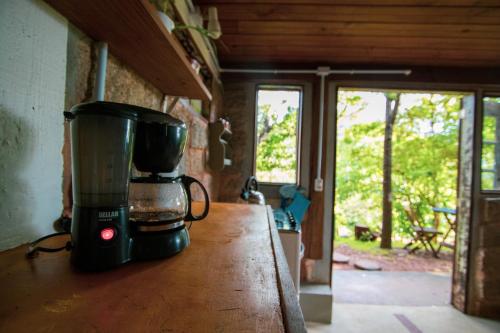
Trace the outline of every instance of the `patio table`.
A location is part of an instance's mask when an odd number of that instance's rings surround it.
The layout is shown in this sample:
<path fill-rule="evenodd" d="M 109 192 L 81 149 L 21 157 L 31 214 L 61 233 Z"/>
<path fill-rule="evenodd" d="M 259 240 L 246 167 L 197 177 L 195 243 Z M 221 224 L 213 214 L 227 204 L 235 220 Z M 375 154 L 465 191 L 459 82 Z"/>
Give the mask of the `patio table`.
<path fill-rule="evenodd" d="M 444 216 L 448 225 L 447 229 L 443 236 L 443 240 L 440 244 L 437 251 L 439 253 L 442 247 L 447 247 L 451 249 L 454 249 L 454 244 L 447 243 L 446 240 L 449 235 L 452 231 L 456 232 L 456 209 L 439 207 L 433 207 L 433 211 L 439 213 L 443 213 Z M 454 217 L 450 217 L 450 215 L 453 215 Z"/>

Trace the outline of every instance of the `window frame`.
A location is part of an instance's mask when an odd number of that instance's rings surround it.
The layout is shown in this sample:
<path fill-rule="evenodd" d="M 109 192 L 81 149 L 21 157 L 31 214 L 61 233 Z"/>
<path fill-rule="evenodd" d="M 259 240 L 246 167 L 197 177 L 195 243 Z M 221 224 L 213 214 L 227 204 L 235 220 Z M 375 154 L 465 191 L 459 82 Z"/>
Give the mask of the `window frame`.
<path fill-rule="evenodd" d="M 301 157 L 302 127 L 304 103 L 305 86 L 301 84 L 277 83 L 260 83 L 255 85 L 254 106 L 254 138 L 253 142 L 254 144 L 252 166 L 252 174 L 256 176 L 257 172 L 256 167 L 257 150 L 258 144 L 257 140 L 258 136 L 257 134 L 258 128 L 258 108 L 259 104 L 258 101 L 259 91 L 263 90 L 270 91 L 299 91 L 299 109 L 297 115 L 296 144 L 296 159 L 295 182 L 291 183 L 283 182 L 267 182 L 258 180 L 260 184 L 267 186 L 299 185 L 301 177 Z"/>
<path fill-rule="evenodd" d="M 483 150 L 485 146 L 485 141 L 483 137 L 484 123 L 485 118 L 486 114 L 485 105 L 485 98 L 500 98 L 500 92 L 496 91 L 488 91 L 483 93 L 480 97 L 480 108 L 481 112 L 480 119 L 480 131 L 479 135 L 480 141 L 480 150 L 478 155 L 479 159 L 478 165 L 479 169 L 479 180 L 478 178 L 480 192 L 486 194 L 496 194 L 500 193 L 500 188 L 483 188 L 483 182 L 482 184 L 483 177 L 483 173 L 493 173 L 495 176 L 497 172 L 495 170 L 496 165 L 494 165 L 492 170 L 483 170 L 482 166 L 483 156 Z M 496 126 L 499 127 L 500 117 L 496 117 Z M 500 141 L 495 143 L 487 143 L 496 146 L 500 144 Z"/>

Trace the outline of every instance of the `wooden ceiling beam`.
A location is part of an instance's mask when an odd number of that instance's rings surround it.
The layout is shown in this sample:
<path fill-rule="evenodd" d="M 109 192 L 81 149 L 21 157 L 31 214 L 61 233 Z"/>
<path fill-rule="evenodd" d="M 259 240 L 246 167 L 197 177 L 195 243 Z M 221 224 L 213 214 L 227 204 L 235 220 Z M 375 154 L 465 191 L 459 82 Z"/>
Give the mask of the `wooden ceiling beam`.
<path fill-rule="evenodd" d="M 382 7 L 356 6 L 330 6 L 306 5 L 272 4 L 260 4 L 256 5 L 242 4 L 217 4 L 220 20 L 253 21 L 289 21 L 364 22 L 394 23 L 443 24 L 467 24 L 498 25 L 500 21 L 500 8 L 495 7 L 406 7 L 386 6 Z"/>
<path fill-rule="evenodd" d="M 293 4 L 326 5 L 334 5 L 378 6 L 418 6 L 441 7 L 466 7 L 470 6 L 479 7 L 500 7 L 500 1 L 496 0 L 334 0 L 336 1 L 328 0 L 251 0 L 197 0 L 196 3 L 203 6 L 222 4 L 229 4 L 233 3 L 242 4 Z"/>
<path fill-rule="evenodd" d="M 294 35 L 313 36 L 317 35 L 336 36 L 379 36 L 396 37 L 400 36 L 411 37 L 471 38 L 492 39 L 500 39 L 500 25 L 461 24 L 409 24 L 349 22 L 307 22 L 285 21 L 260 21 L 257 23 L 254 21 L 238 21 L 220 20 L 223 36 L 230 34 L 263 35 L 282 35 L 287 36 Z"/>
<path fill-rule="evenodd" d="M 234 55 L 229 58 L 221 58 L 222 67 L 231 67 L 236 65 L 245 67 L 245 64 L 258 64 L 261 66 L 272 66 L 292 64 L 301 64 L 302 67 L 308 65 L 316 67 L 319 65 L 337 64 L 341 65 L 348 64 L 355 66 L 381 65 L 388 66 L 421 66 L 444 67 L 454 66 L 457 67 L 483 67 L 488 64 L 492 68 L 500 65 L 500 61 L 489 61 L 470 59 L 461 59 L 457 60 L 449 59 L 434 59 L 426 57 L 423 58 L 419 57 L 369 57 L 352 55 L 348 57 L 335 57 L 330 55 L 318 56 L 314 58 L 310 57 L 304 57 L 299 55 L 285 58 L 281 55 Z"/>
<path fill-rule="evenodd" d="M 472 50 L 476 51 L 483 50 L 500 51 L 500 42 L 487 39 L 459 39 L 437 38 L 409 37 L 398 37 L 350 36 L 346 37 L 340 36 L 295 36 L 293 37 L 285 35 L 256 35 L 224 34 L 223 39 L 224 43 L 229 47 L 242 47 L 261 46 L 272 47 L 282 45 L 289 47 L 311 48 L 324 47 L 347 48 L 380 48 L 403 49 L 424 49 L 447 50 Z"/>
<path fill-rule="evenodd" d="M 326 57 L 330 57 L 334 58 L 339 57 L 347 59 L 350 57 L 363 57 L 367 59 L 372 58 L 386 57 L 391 59 L 398 58 L 427 58 L 431 60 L 436 59 L 465 60 L 492 61 L 496 63 L 500 63 L 500 50 L 494 50 L 480 51 L 467 49 L 461 50 L 412 49 L 376 48 L 368 47 L 348 48 L 324 47 L 308 48 L 297 46 L 277 45 L 275 46 L 247 46 L 229 47 L 230 53 L 221 55 L 223 59 L 231 58 L 235 56 L 248 56 L 252 55 L 257 56 L 278 56 L 284 59 L 291 58 L 296 59 L 302 57 L 305 59 L 322 59 Z"/>

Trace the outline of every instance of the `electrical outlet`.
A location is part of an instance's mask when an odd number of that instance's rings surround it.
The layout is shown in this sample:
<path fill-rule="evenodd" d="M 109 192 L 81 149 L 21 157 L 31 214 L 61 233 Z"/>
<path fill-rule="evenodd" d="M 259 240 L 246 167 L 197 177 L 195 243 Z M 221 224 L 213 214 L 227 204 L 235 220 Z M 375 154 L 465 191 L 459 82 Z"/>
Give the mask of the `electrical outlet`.
<path fill-rule="evenodd" d="M 323 190 L 323 179 L 319 178 L 316 178 L 314 182 L 314 190 L 317 192 L 322 192 Z"/>

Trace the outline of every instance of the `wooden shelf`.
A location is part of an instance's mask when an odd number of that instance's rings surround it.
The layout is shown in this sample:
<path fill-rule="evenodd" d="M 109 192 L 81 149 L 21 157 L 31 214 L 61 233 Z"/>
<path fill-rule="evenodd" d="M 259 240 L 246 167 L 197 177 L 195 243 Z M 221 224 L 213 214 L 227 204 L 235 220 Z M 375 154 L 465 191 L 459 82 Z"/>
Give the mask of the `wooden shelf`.
<path fill-rule="evenodd" d="M 217 81 L 220 81 L 219 65 L 217 60 L 215 56 L 215 51 L 212 46 L 209 42 L 207 37 L 203 36 L 200 32 L 194 29 L 187 29 L 187 32 L 191 39 L 195 47 L 205 63 L 211 73 Z M 193 25 L 190 19 L 188 6 L 185 0 L 174 0 L 173 3 L 175 9 L 182 23 L 183 24 L 189 26 Z"/>
<path fill-rule="evenodd" d="M 95 40 L 107 42 L 111 53 L 127 64 L 139 74 L 158 88 L 165 94 L 205 100 L 211 100 L 211 94 L 201 79 L 192 68 L 184 50 L 177 40 L 167 31 L 160 18 L 155 7 L 146 0 L 45 0 L 72 23 Z"/>

